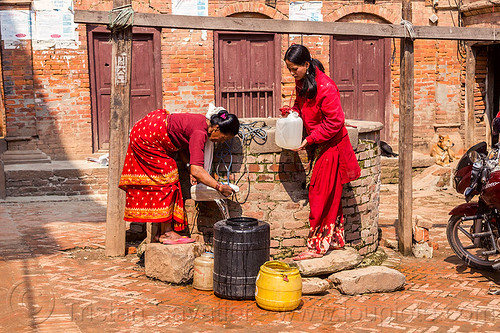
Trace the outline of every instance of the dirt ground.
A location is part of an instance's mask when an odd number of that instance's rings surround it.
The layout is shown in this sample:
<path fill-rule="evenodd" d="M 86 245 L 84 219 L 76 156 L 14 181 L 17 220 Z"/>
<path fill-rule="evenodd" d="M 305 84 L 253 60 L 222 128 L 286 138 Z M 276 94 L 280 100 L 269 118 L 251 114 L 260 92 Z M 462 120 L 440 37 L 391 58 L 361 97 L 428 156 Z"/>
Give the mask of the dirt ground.
<path fill-rule="evenodd" d="M 302 303 L 296 311 L 282 313 L 266 311 L 257 307 L 255 301 L 230 301 L 217 298 L 212 292 L 197 291 L 190 286 L 176 286 L 147 278 L 135 254 L 117 258 L 109 258 L 104 255 L 105 223 L 106 210 L 104 202 L 63 198 L 40 198 L 0 201 L 0 293 L 3 305 L 0 309 L 0 332 L 40 331 L 46 332 L 215 332 L 226 330 L 237 332 L 262 332 L 266 331 L 289 332 L 324 332 L 329 331 L 362 332 L 391 332 L 396 331 L 419 332 L 500 332 L 500 295 L 491 295 L 488 291 L 500 289 L 500 273 L 483 272 L 468 268 L 451 251 L 446 241 L 445 230 L 449 210 L 464 200 L 451 189 L 440 190 L 429 189 L 414 191 L 413 214 L 429 219 L 434 223 L 429 238 L 440 246 L 431 260 L 402 256 L 388 248 L 383 249 L 390 255 L 386 264 L 402 272 L 407 280 L 404 290 L 388 293 L 346 296 L 333 289 L 323 295 L 302 297 Z M 394 225 L 397 216 L 397 185 L 382 185 L 379 223 L 384 239 L 395 240 Z"/>

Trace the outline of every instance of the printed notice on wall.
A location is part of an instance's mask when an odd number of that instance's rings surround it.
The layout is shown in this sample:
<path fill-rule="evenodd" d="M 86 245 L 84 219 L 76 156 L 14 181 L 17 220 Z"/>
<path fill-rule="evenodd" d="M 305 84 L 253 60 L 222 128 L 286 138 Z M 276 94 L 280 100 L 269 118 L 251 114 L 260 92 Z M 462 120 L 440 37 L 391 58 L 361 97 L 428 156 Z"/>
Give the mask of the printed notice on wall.
<path fill-rule="evenodd" d="M 306 21 L 323 21 L 323 17 L 321 13 L 322 5 L 322 1 L 312 1 L 308 2 L 302 1 L 297 1 L 295 2 L 291 2 L 289 6 L 289 20 Z"/>
<path fill-rule="evenodd" d="M 172 0 L 172 14 L 177 15 L 202 16 L 208 16 L 208 0 Z"/>
<path fill-rule="evenodd" d="M 172 14 L 177 15 L 200 16 L 208 16 L 208 0 L 172 0 Z M 201 34 L 201 40 L 207 40 L 207 31 L 202 29 Z"/>
<path fill-rule="evenodd" d="M 0 15 L 1 33 L 5 48 L 16 48 L 21 46 L 23 40 L 32 39 L 32 45 L 33 49 L 37 50 L 53 48 L 71 48 L 75 49 L 79 47 L 78 35 L 76 31 L 77 26 L 74 22 L 73 5 L 72 0 L 34 0 L 32 10 L 12 10 L 0 11 Z"/>
<path fill-rule="evenodd" d="M 6 10 L 0 12 L 1 35 L 3 40 L 16 41 L 28 39 L 31 39 L 31 22 L 30 11 L 24 10 Z"/>
<path fill-rule="evenodd" d="M 71 11 L 73 8 L 73 1 L 71 0 L 34 0 L 33 3 L 33 8 L 35 11 L 44 10 L 66 10 L 70 9 Z"/>
<path fill-rule="evenodd" d="M 67 10 L 59 10 L 47 11 L 43 11 L 38 11 L 34 12 L 33 29 L 33 39 L 42 41 L 45 40 L 70 40 L 75 38 L 73 20 L 73 14 Z"/>

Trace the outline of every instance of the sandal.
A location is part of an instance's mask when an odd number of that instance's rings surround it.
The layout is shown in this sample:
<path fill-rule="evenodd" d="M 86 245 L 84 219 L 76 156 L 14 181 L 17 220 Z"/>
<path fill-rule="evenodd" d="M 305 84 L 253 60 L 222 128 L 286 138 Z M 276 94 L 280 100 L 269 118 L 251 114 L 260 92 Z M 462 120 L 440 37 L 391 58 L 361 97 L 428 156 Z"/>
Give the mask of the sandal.
<path fill-rule="evenodd" d="M 307 250 L 302 252 L 296 256 L 292 258 L 295 261 L 306 260 L 308 259 L 319 258 L 323 257 L 323 255 Z"/>
<path fill-rule="evenodd" d="M 195 240 L 191 238 L 184 236 L 180 237 L 182 238 L 174 239 L 164 239 L 162 243 L 166 245 L 171 245 L 182 244 L 193 243 Z"/>

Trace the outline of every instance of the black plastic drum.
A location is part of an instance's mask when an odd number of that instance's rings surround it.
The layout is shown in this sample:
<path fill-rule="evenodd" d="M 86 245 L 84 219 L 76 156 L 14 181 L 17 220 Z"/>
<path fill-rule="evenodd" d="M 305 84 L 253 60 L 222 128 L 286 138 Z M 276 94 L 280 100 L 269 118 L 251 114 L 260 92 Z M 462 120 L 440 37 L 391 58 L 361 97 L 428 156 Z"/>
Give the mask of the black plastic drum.
<path fill-rule="evenodd" d="M 268 223 L 253 218 L 245 217 L 237 217 L 219 221 L 214 226 L 213 248 L 214 256 L 213 289 L 215 295 L 222 298 L 242 300 L 243 299 L 254 299 L 256 279 L 261 265 L 269 260 L 270 250 L 270 227 Z"/>

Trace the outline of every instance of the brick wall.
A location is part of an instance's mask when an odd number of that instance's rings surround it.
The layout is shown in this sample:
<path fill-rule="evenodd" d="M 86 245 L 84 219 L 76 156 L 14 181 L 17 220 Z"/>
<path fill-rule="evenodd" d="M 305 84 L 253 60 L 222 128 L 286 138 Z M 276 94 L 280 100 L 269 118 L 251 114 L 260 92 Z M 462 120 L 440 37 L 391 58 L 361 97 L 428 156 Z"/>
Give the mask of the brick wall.
<path fill-rule="evenodd" d="M 473 94 L 474 98 L 474 114 L 475 120 L 474 127 L 474 142 L 485 141 L 489 143 L 490 139 L 489 135 L 490 131 L 487 127 L 490 123 L 487 117 L 495 117 L 498 110 L 488 110 L 487 105 L 487 98 L 488 84 L 492 87 L 494 82 L 487 82 L 488 71 L 488 67 L 492 65 L 490 62 L 496 63 L 498 59 L 488 57 L 488 46 L 479 44 L 472 47 L 476 54 L 476 58 L 474 88 Z M 475 28 L 489 28 L 498 26 L 500 15 L 495 9 L 495 5 L 488 1 L 464 1 L 462 8 L 464 26 Z M 465 95 L 466 65 L 465 58 L 463 56 L 461 66 L 461 100 L 462 108 L 465 109 Z M 489 80 L 499 80 L 492 75 Z M 464 112 L 462 119 L 465 115 Z"/>
<path fill-rule="evenodd" d="M 6 189 L 7 197 L 42 196 L 64 196 L 87 195 L 106 195 L 108 185 L 108 168 L 97 166 L 84 162 L 77 166 L 63 165 L 57 162 L 49 164 L 34 164 L 19 168 L 14 165 L 9 165 L 5 166 L 6 183 Z"/>
<path fill-rule="evenodd" d="M 4 89 L 5 93 L 7 136 L 25 138 L 9 144 L 9 149 L 25 149 L 37 147 L 50 156 L 54 160 L 83 159 L 93 152 L 86 27 L 78 25 L 80 47 L 76 49 L 33 50 L 29 41 L 16 50 L 3 50 Z M 457 42 L 418 40 L 415 45 L 415 149 L 426 153 L 440 131 L 449 131 L 450 123 L 455 123 L 462 111 L 460 104 L 460 64 L 457 54 Z M 162 56 L 163 106 L 172 111 L 203 112 L 214 97 L 213 33 L 193 30 L 163 29 L 161 48 Z M 332 1 L 324 0 L 322 14 L 325 21 L 394 23 L 399 25 L 401 14 L 400 2 L 381 2 L 374 5 L 360 2 Z M 288 19 L 289 1 L 278 1 L 275 8 L 265 5 L 264 0 L 247 1 L 209 0 L 209 16 L 226 16 L 247 13 L 255 13 L 277 19 Z M 393 45 L 394 57 L 391 63 L 391 103 L 389 111 L 390 143 L 396 147 L 398 134 L 399 66 L 399 39 Z M 443 26 L 457 25 L 457 11 L 450 7 L 438 7 L 437 11 L 426 2 L 413 2 L 413 23 L 417 25 L 430 25 L 429 16 L 435 12 L 439 17 L 438 25 Z M 329 71 L 329 37 L 312 36 L 294 37 L 283 35 L 282 40 L 282 54 L 292 42 L 301 42 L 310 48 L 314 56 L 323 62 Z M 147 3 L 133 1 L 134 9 L 139 12 L 150 13 L 171 13 L 171 2 L 154 0 Z M 76 9 L 111 10 L 112 0 L 98 1 L 80 0 L 75 2 Z M 283 65 L 282 70 L 282 101 L 286 104 L 293 86 L 292 79 Z M 462 140 L 463 134 L 457 134 L 457 140 Z M 0 9 L 13 9 L 3 5 Z M 452 128 L 452 132 L 458 132 L 458 128 Z"/>

